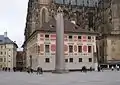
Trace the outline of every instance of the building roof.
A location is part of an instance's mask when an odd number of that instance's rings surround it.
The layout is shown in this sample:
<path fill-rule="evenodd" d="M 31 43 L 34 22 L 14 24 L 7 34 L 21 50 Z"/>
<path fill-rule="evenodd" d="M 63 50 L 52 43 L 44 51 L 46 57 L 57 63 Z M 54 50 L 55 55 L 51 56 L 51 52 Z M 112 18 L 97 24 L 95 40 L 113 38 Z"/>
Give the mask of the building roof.
<path fill-rule="evenodd" d="M 94 34 L 95 33 L 96 35 L 96 32 L 92 32 L 87 29 L 83 29 L 80 27 L 67 20 L 64 20 L 64 32 L 67 33 L 87 33 Z M 56 20 L 54 19 L 52 19 L 48 22 L 43 24 L 43 25 L 40 29 L 40 31 L 51 32 L 56 32 Z"/>
<path fill-rule="evenodd" d="M 4 37 L 4 35 L 0 35 L 0 44 L 13 44 L 17 46 L 15 47 L 18 47 L 16 43 L 11 40 L 7 37 Z"/>
<path fill-rule="evenodd" d="M 78 33 L 89 34 L 98 35 L 98 33 L 97 32 L 93 32 L 86 29 L 82 29 L 82 28 L 74 24 L 70 21 L 68 20 L 64 20 L 64 32 L 67 33 Z M 30 37 L 26 40 L 22 46 L 23 48 L 24 46 L 25 45 L 27 41 L 29 41 L 30 38 L 34 35 L 36 34 L 34 33 L 41 32 L 48 32 L 46 33 L 52 32 L 56 32 L 56 20 L 54 18 L 52 19 L 48 22 L 44 23 L 43 26 L 39 29 L 33 32 Z"/>

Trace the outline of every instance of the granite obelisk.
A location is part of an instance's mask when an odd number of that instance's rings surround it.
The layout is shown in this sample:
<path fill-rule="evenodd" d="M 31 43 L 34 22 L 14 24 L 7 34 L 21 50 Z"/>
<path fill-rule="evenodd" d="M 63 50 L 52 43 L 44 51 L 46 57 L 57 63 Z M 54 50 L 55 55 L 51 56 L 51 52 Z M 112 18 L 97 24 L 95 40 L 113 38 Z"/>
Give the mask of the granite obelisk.
<path fill-rule="evenodd" d="M 64 49 L 64 23 L 63 12 L 61 8 L 59 7 L 57 11 L 56 22 L 56 58 L 55 69 L 54 73 L 65 73 L 65 62 Z"/>

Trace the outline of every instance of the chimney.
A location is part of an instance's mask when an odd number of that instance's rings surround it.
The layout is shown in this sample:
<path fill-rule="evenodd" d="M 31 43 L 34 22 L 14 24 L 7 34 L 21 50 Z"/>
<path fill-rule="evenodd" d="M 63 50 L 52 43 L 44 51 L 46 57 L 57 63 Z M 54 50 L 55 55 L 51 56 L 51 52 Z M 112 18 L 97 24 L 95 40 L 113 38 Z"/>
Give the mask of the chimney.
<path fill-rule="evenodd" d="M 7 32 L 4 32 L 4 36 L 6 39 L 7 35 Z"/>

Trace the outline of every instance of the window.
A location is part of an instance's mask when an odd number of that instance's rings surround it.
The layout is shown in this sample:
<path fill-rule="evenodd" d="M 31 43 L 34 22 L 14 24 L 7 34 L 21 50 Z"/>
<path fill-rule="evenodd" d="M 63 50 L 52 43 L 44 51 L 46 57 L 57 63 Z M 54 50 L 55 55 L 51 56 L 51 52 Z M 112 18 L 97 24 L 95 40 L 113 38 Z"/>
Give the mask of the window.
<path fill-rule="evenodd" d="M 4 52 L 1 52 L 1 56 L 3 53 Z"/>
<path fill-rule="evenodd" d="M 6 51 L 4 54 L 6 55 Z"/>
<path fill-rule="evenodd" d="M 4 58 L 4 62 L 6 62 L 6 58 Z"/>
<path fill-rule="evenodd" d="M 69 36 L 69 39 L 72 39 L 72 36 Z"/>
<path fill-rule="evenodd" d="M 81 53 L 82 51 L 82 46 L 78 46 L 78 52 Z"/>
<path fill-rule="evenodd" d="M 65 62 L 68 62 L 68 59 L 65 59 Z"/>
<path fill-rule="evenodd" d="M 49 50 L 49 45 L 45 45 L 45 52 L 49 53 L 50 51 L 49 52 L 50 48 Z"/>
<path fill-rule="evenodd" d="M 91 36 L 88 36 L 88 39 L 91 39 Z"/>
<path fill-rule="evenodd" d="M 92 62 L 92 58 L 89 58 L 89 62 Z"/>
<path fill-rule="evenodd" d="M 3 46 L 1 46 L 1 49 L 3 49 Z"/>
<path fill-rule="evenodd" d="M 91 53 L 92 51 L 91 46 L 88 46 L 88 53 Z"/>
<path fill-rule="evenodd" d="M 79 58 L 79 62 L 82 62 L 82 58 Z"/>
<path fill-rule="evenodd" d="M 9 56 L 10 58 L 10 55 Z"/>
<path fill-rule="evenodd" d="M 73 58 L 71 58 L 68 60 L 72 63 L 73 62 Z"/>
<path fill-rule="evenodd" d="M 45 38 L 49 38 L 49 35 L 45 35 Z"/>
<path fill-rule="evenodd" d="M 50 59 L 49 58 L 45 58 L 45 62 L 48 63 L 50 63 Z"/>
<path fill-rule="evenodd" d="M 3 62 L 3 58 L 0 58 L 0 62 Z"/>
<path fill-rule="evenodd" d="M 43 25 L 46 21 L 46 10 L 44 8 L 42 11 L 42 23 Z"/>
<path fill-rule="evenodd" d="M 73 51 L 73 46 L 71 45 L 69 45 L 69 52 L 72 53 Z"/>
<path fill-rule="evenodd" d="M 78 39 L 81 39 L 81 36 L 78 36 Z"/>

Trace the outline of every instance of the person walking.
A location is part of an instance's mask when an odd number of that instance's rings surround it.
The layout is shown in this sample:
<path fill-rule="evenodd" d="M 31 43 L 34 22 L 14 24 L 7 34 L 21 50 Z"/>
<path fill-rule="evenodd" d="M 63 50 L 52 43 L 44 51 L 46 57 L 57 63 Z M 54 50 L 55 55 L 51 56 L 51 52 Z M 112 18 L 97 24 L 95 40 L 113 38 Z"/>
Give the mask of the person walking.
<path fill-rule="evenodd" d="M 118 64 L 116 68 L 117 70 L 118 71 L 119 71 L 119 67 Z"/>
<path fill-rule="evenodd" d="M 37 75 L 39 75 L 43 73 L 43 71 L 41 67 L 38 67 L 37 70 Z"/>
<path fill-rule="evenodd" d="M 9 73 L 10 72 L 10 68 L 8 68 Z"/>
<path fill-rule="evenodd" d="M 112 72 L 114 69 L 113 65 L 111 68 Z"/>
<path fill-rule="evenodd" d="M 99 65 L 98 68 L 98 72 L 102 71 L 101 70 Z"/>
<path fill-rule="evenodd" d="M 37 76 L 39 74 L 39 70 L 40 70 L 38 66 L 37 71 Z"/>
<path fill-rule="evenodd" d="M 31 70 L 29 66 L 27 70 L 27 71 L 29 75 Z"/>
<path fill-rule="evenodd" d="M 41 74 L 43 74 L 43 69 L 41 67 L 40 70 Z"/>

